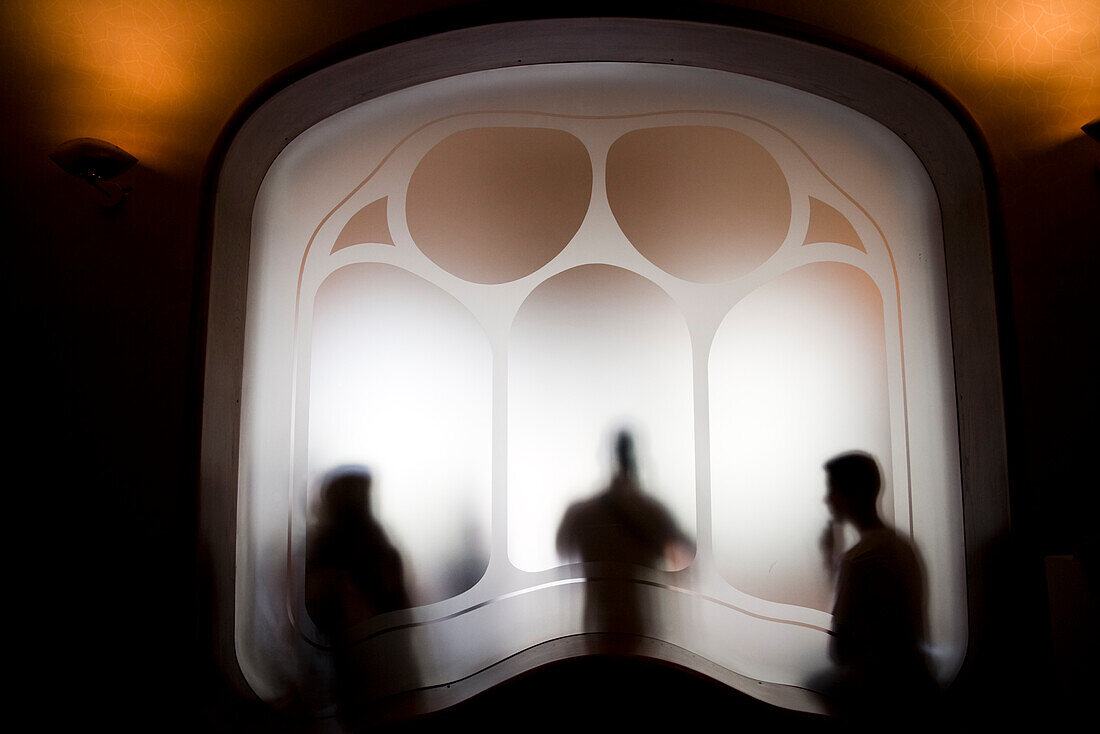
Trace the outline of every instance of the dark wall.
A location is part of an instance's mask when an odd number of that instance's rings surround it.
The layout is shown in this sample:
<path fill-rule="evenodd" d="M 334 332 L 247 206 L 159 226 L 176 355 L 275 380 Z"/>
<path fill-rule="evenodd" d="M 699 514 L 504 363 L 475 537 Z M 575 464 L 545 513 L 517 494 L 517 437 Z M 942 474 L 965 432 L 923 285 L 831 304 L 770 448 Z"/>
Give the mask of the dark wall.
<path fill-rule="evenodd" d="M 1022 526 L 1032 531 L 1039 548 L 1045 553 L 1074 553 L 1098 539 L 1097 512 L 1100 508 L 1100 493 L 1087 490 L 1097 482 L 1090 458 L 1097 443 L 1098 386 L 1095 377 L 1098 353 L 1094 275 L 1100 258 L 1100 143 L 1084 136 L 1047 149 L 1019 154 L 997 161 L 1005 230 L 1004 247 L 1010 279 L 1014 324 L 1009 335 L 1015 339 L 1016 361 L 1018 399 L 1015 427 L 1024 465 L 1017 500 L 1017 518 Z"/>
<path fill-rule="evenodd" d="M 5 246 L 5 296 L 10 299 L 9 317 L 17 332 L 16 346 L 8 353 L 15 370 L 17 492 L 21 495 L 12 524 L 26 525 L 18 554 L 32 563 L 25 593 L 37 672 L 30 680 L 62 699 L 45 702 L 55 717 L 79 711 L 95 720 L 132 726 L 152 713 L 187 712 L 188 663 L 194 641 L 193 577 L 195 501 L 187 371 L 199 194 L 197 181 L 171 177 L 140 167 L 127 177 L 135 192 L 119 210 L 102 210 L 97 192 L 54 166 L 40 147 L 16 150 L 7 167 L 21 186 L 7 194 L 8 218 L 17 233 Z"/>

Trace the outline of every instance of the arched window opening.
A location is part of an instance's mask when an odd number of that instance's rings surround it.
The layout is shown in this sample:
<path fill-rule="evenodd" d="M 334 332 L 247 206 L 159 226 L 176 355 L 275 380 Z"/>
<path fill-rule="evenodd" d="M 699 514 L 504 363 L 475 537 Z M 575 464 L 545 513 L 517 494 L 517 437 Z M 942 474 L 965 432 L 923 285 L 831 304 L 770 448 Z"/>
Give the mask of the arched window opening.
<path fill-rule="evenodd" d="M 920 550 L 928 580 L 928 649 L 940 682 L 950 683 L 966 657 L 973 613 L 963 488 L 975 482 L 960 461 L 973 437 L 959 434 L 959 380 L 972 380 L 956 336 L 947 275 L 960 273 L 958 206 L 926 160 L 879 119 L 816 93 L 737 70 L 738 64 L 689 65 L 553 59 L 544 63 L 445 74 L 354 100 L 328 100 L 286 144 L 267 143 L 271 161 L 257 167 L 232 149 L 223 168 L 221 201 L 253 203 L 215 226 L 213 279 L 220 277 L 218 254 L 235 246 L 245 269 L 212 290 L 212 307 L 237 299 L 244 322 L 211 325 L 211 347 L 229 343 L 239 356 L 239 405 L 210 411 L 203 450 L 207 527 L 232 527 L 233 547 L 221 549 L 233 601 L 233 664 L 246 684 L 268 703 L 294 699 L 316 716 L 337 706 L 338 649 L 307 589 L 326 477 L 346 465 L 370 470 L 369 512 L 401 563 L 406 597 L 345 619 L 343 639 L 387 673 L 359 683 L 359 693 L 372 700 L 409 693 L 435 708 L 525 668 L 525 661 L 597 651 L 612 631 L 588 612 L 600 580 L 625 579 L 637 608 L 635 652 L 690 667 L 793 709 L 822 710 L 808 680 L 827 666 L 833 588 L 817 546 L 827 519 L 823 463 L 840 452 L 859 449 L 875 455 L 885 477 L 879 512 Z M 597 557 L 571 557 L 562 548 L 563 517 L 608 484 L 615 472 L 614 436 L 631 431 L 637 480 L 681 543 L 681 553 L 631 563 L 624 576 Z M 209 440 L 218 419 L 240 433 L 219 459 Z M 262 110 L 239 133 L 238 147 L 266 138 Z M 268 105 L 286 104 L 318 83 L 288 89 Z M 684 44 L 701 29 L 670 22 Z M 207 406 L 226 395 L 208 376 Z"/>

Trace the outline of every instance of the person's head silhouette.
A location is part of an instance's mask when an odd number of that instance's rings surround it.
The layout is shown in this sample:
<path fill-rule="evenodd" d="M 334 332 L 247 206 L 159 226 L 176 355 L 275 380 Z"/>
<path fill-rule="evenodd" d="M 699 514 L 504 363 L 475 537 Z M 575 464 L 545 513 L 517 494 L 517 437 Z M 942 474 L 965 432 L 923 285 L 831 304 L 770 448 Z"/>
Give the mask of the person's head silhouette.
<path fill-rule="evenodd" d="M 320 494 L 321 503 L 320 518 L 322 522 L 330 524 L 353 524 L 365 522 L 369 518 L 370 506 L 371 475 L 365 466 L 342 466 L 332 471 L 325 477 Z"/>
<path fill-rule="evenodd" d="M 833 515 L 839 520 L 851 522 L 861 529 L 876 525 L 881 523 L 877 511 L 876 505 L 882 484 L 881 474 L 876 460 L 870 455 L 862 452 L 850 452 L 835 457 L 827 462 L 824 467 L 827 475 L 827 487 L 826 502 Z"/>
<path fill-rule="evenodd" d="M 622 430 L 617 433 L 615 444 L 615 454 L 618 473 L 626 475 L 633 475 L 636 471 L 636 461 L 633 435 L 628 430 Z"/>
<path fill-rule="evenodd" d="M 852 523 L 859 532 L 860 541 L 837 557 L 834 553 L 836 540 L 831 525 L 822 536 L 822 549 L 837 576 L 830 653 L 838 668 L 818 680 L 836 715 L 877 728 L 903 710 L 915 718 L 931 713 L 938 690 L 923 653 L 925 583 L 918 553 L 909 540 L 888 527 L 878 513 L 877 502 L 884 481 L 875 457 L 855 450 L 835 457 L 825 463 L 827 490 L 825 500 L 835 521 Z"/>

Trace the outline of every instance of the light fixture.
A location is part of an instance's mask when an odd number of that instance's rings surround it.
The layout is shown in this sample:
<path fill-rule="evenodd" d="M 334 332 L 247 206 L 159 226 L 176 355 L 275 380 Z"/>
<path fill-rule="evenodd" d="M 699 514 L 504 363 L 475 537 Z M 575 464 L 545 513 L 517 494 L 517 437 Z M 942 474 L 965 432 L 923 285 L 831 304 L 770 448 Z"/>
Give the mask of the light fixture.
<path fill-rule="evenodd" d="M 1091 138 L 1099 142 L 1100 142 L 1100 117 L 1097 117 L 1090 122 L 1083 125 L 1081 129 Z"/>
<path fill-rule="evenodd" d="M 1085 124 L 1081 128 L 1084 133 L 1096 142 L 1100 142 L 1100 117 L 1096 117 L 1090 122 Z M 1094 171 L 1097 183 L 1100 184 L 1100 160 L 1096 160 Z"/>
<path fill-rule="evenodd" d="M 114 184 L 104 186 L 102 182 L 115 178 L 131 168 L 139 160 L 114 144 L 95 138 L 77 138 L 62 143 L 49 157 L 60 167 L 67 172 L 85 181 L 97 189 L 106 197 L 103 206 L 112 207 L 119 206 L 131 188 L 121 188 Z"/>

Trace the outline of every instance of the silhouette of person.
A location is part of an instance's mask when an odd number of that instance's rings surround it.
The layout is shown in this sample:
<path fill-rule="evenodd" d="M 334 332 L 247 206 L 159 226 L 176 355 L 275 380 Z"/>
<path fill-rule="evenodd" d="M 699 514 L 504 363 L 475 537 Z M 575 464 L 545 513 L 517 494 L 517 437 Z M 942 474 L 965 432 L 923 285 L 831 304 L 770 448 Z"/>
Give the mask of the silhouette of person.
<path fill-rule="evenodd" d="M 880 519 L 876 505 L 883 481 L 875 458 L 859 451 L 836 456 L 825 464 L 827 491 L 825 500 L 833 519 L 821 538 L 821 547 L 827 563 L 836 571 L 836 593 L 830 654 L 839 669 L 826 687 L 834 713 L 857 722 L 895 725 L 901 716 L 912 723 L 914 716 L 928 714 L 938 692 L 923 652 L 925 591 L 921 564 L 915 548 Z M 838 558 L 833 522 L 850 522 L 860 534 L 858 542 Z"/>
<path fill-rule="evenodd" d="M 566 560 L 600 564 L 586 580 L 585 630 L 614 634 L 608 639 L 614 652 L 629 652 L 630 637 L 645 634 L 644 612 L 639 594 L 639 584 L 632 578 L 632 568 L 639 566 L 660 569 L 683 567 L 694 552 L 693 544 L 680 530 L 668 510 L 656 500 L 643 492 L 638 482 L 633 437 L 628 431 L 621 431 L 616 435 L 615 449 L 616 469 L 608 488 L 595 496 L 572 504 L 567 510 L 558 529 L 556 540 L 558 554 Z"/>
<path fill-rule="evenodd" d="M 371 474 L 364 466 L 345 466 L 331 471 L 322 481 L 318 517 L 308 536 L 306 553 L 305 604 L 310 617 L 332 645 L 334 686 L 338 715 L 347 721 L 358 702 L 369 696 L 373 678 L 377 673 L 355 657 L 350 632 L 354 626 L 378 614 L 409 607 L 402 558 L 370 511 Z"/>

